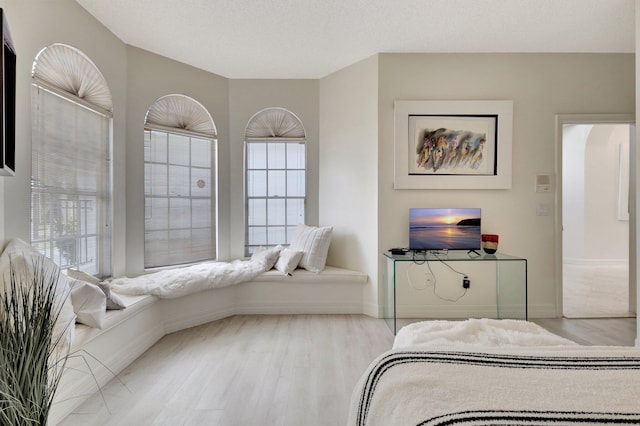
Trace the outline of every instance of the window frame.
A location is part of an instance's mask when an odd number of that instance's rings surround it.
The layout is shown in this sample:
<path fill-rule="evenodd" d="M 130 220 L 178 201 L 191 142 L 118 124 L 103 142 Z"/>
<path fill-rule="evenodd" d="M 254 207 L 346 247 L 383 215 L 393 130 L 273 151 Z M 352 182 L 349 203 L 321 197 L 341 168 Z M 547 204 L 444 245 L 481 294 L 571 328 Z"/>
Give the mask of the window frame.
<path fill-rule="evenodd" d="M 32 117 L 34 113 L 33 109 L 40 106 L 33 104 L 33 97 L 39 95 L 40 90 L 59 98 L 78 108 L 82 108 L 107 120 L 106 127 L 108 132 L 102 136 L 107 140 L 103 159 L 108 163 L 105 170 L 107 176 L 106 190 L 102 192 L 98 190 L 94 191 L 70 190 L 66 188 L 59 188 L 55 190 L 37 185 L 33 168 L 31 175 L 30 193 L 31 203 L 30 209 L 31 225 L 30 240 L 32 245 L 37 248 L 46 256 L 58 264 L 62 269 L 73 268 L 83 271 L 86 264 L 76 255 L 74 259 L 63 262 L 62 248 L 67 242 L 76 241 L 74 252 L 86 250 L 88 245 L 81 242 L 95 237 L 96 241 L 96 270 L 88 271 L 99 277 L 107 277 L 111 275 L 112 267 L 111 261 L 112 253 L 113 186 L 112 182 L 113 170 L 112 154 L 113 144 L 113 114 L 109 111 L 63 90 L 61 90 L 34 76 L 31 83 L 32 89 Z M 70 199 L 59 201 L 79 204 L 76 208 L 72 209 L 77 217 L 86 216 L 86 210 L 79 205 L 89 197 L 95 197 L 96 216 L 95 232 L 82 232 L 83 225 L 77 225 L 78 230 L 72 233 L 62 234 L 55 237 L 52 230 L 42 238 L 34 239 L 36 229 L 42 222 L 34 220 L 34 198 L 46 194 L 68 195 Z M 34 153 L 35 141 L 32 145 L 32 162 Z M 68 212 L 69 208 L 60 207 L 60 211 L 64 210 Z M 37 207 L 41 207 L 44 203 L 37 203 Z M 49 227 L 53 228 L 54 224 L 49 222 Z M 56 245 L 59 253 L 56 259 Z"/>
<path fill-rule="evenodd" d="M 152 239 L 148 238 L 147 225 L 147 198 L 151 193 L 147 191 L 147 153 L 145 148 L 143 163 L 144 188 L 143 257 L 144 269 L 170 268 L 170 267 L 218 259 L 218 231 L 217 226 L 219 189 L 218 138 L 216 125 L 209 111 L 197 100 L 187 95 L 174 93 L 162 96 L 154 101 L 147 110 L 144 121 L 143 144 L 147 143 L 146 132 L 161 132 L 166 134 L 167 142 L 166 160 L 167 170 L 166 175 L 167 183 L 166 206 L 167 234 L 164 240 L 166 246 L 164 256 L 160 245 L 155 253 L 156 259 L 151 261 L 151 252 L 148 247 Z M 169 190 L 170 185 L 169 160 L 169 141 L 170 135 L 189 138 L 189 177 L 187 185 L 189 196 L 189 253 L 193 256 L 180 258 L 176 253 L 186 254 L 178 248 L 170 247 L 172 241 L 170 233 L 169 220 L 171 215 Z M 199 251 L 193 244 L 193 200 L 192 196 L 193 187 L 190 179 L 192 175 L 192 138 L 207 140 L 209 144 L 209 196 L 205 198 L 209 201 L 209 241 L 205 251 L 208 255 L 202 256 L 193 255 Z M 207 183 L 198 181 L 196 185 L 201 189 L 200 184 L 207 186 Z M 178 238 L 172 242 L 180 240 L 186 238 Z M 153 140 L 149 137 L 150 145 Z"/>
<path fill-rule="evenodd" d="M 289 200 L 302 200 L 303 215 L 302 222 L 306 224 L 307 210 L 308 182 L 308 150 L 306 138 L 288 137 L 246 137 L 244 143 L 244 231 L 245 235 L 244 244 L 244 255 L 248 257 L 260 248 L 273 247 L 278 245 L 287 246 L 291 241 L 295 227 L 301 222 L 290 223 L 286 205 Z M 286 195 L 288 179 L 285 177 L 285 195 L 269 195 L 269 171 L 285 171 L 285 176 L 288 171 L 304 171 L 304 196 Z M 269 167 L 269 144 L 284 144 L 296 143 L 304 146 L 304 168 L 289 168 L 285 150 L 284 167 Z M 266 144 L 265 168 L 249 168 L 249 144 Z M 285 224 L 269 224 L 269 211 L 268 204 L 269 200 L 285 200 Z M 267 194 L 260 196 L 250 196 L 250 179 L 248 174 L 252 171 L 264 171 L 266 179 L 265 186 Z M 250 200 L 265 199 L 265 225 L 251 225 L 250 214 Z M 285 241 L 272 242 L 268 240 L 268 230 L 275 227 L 284 228 L 285 236 Z M 251 244 L 251 228 L 265 228 L 266 240 L 264 244 L 259 243 Z"/>
<path fill-rule="evenodd" d="M 151 132 L 163 133 L 167 139 L 166 156 L 167 160 L 163 162 L 147 161 L 146 154 L 144 160 L 144 197 L 145 201 L 143 229 L 144 239 L 144 266 L 145 270 L 178 266 L 216 259 L 218 251 L 217 246 L 217 218 L 218 214 L 217 207 L 218 185 L 218 140 L 210 135 L 186 130 L 180 130 L 172 127 L 155 124 L 149 124 L 144 127 L 144 140 L 146 145 L 148 131 L 149 133 L 149 143 L 152 143 Z M 209 228 L 212 243 L 209 249 L 212 256 L 197 258 L 183 259 L 173 263 L 154 264 L 148 263 L 148 255 L 147 250 L 149 242 L 147 238 L 147 202 L 151 199 L 167 199 L 167 208 L 170 209 L 171 199 L 190 199 L 189 211 L 193 211 L 193 200 L 209 200 L 210 221 L 208 227 L 193 226 L 193 215 L 191 214 L 189 219 L 190 223 L 189 227 L 172 228 L 170 221 L 170 215 L 168 215 L 166 232 L 188 231 L 193 235 L 194 230 Z M 182 167 L 188 167 L 190 179 L 194 168 L 209 170 L 210 191 L 208 197 L 193 196 L 190 187 L 188 196 L 177 195 L 172 197 L 169 190 L 170 184 L 169 172 L 167 170 L 167 195 L 153 195 L 147 191 L 147 164 L 164 165 L 168 168 L 172 165 Z M 189 138 L 189 166 L 174 164 L 169 161 L 169 141 L 170 135 Z M 192 145 L 193 139 L 209 141 L 210 159 L 208 168 L 192 165 Z M 153 231 L 159 232 L 162 230 L 154 229 Z M 170 243 L 170 237 L 166 240 Z"/>

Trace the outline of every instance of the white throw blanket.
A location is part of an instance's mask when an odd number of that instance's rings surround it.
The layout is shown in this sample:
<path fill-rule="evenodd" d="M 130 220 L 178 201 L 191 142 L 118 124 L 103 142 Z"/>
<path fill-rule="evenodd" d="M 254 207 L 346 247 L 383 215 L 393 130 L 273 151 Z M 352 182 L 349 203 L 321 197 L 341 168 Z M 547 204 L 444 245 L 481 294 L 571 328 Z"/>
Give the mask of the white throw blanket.
<path fill-rule="evenodd" d="M 399 331 L 393 349 L 381 355 L 371 364 L 358 383 L 352 397 L 348 425 L 353 426 L 454 425 L 461 426 L 525 424 L 529 425 L 640 424 L 638 405 L 640 398 L 640 352 L 635 348 L 611 347 L 584 347 L 547 331 L 536 324 L 515 320 L 471 319 L 464 321 L 427 321 L 410 324 Z"/>
<path fill-rule="evenodd" d="M 576 343 L 556 335 L 534 323 L 520 320 L 482 318 L 459 321 L 435 320 L 412 323 L 400 329 L 394 341 L 393 349 L 416 347 L 428 348 L 442 346 L 485 346 L 494 347 L 548 346 L 563 345 L 576 345 Z"/>
<path fill-rule="evenodd" d="M 428 426 L 529 425 L 544 426 L 559 425 L 640 424 L 640 352 L 635 348 L 607 347 L 571 346 L 526 347 L 486 347 L 476 351 L 455 348 L 443 349 L 408 349 L 388 351 L 376 359 L 363 374 L 354 391 L 349 418 L 348 426 Z"/>
<path fill-rule="evenodd" d="M 247 260 L 235 260 L 231 262 L 207 262 L 176 269 L 164 270 L 132 278 L 124 277 L 114 279 L 110 281 L 112 289 L 120 294 L 137 295 L 151 294 L 163 298 L 175 298 L 201 291 L 228 286 L 252 280 L 265 270 L 263 264 L 255 261 Z"/>

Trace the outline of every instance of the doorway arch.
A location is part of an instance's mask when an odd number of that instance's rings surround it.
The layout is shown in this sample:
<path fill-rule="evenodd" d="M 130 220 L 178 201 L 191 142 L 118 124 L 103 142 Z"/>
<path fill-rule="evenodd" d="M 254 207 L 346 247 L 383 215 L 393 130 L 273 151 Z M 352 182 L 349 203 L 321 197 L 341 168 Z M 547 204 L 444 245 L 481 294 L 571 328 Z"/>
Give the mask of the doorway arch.
<path fill-rule="evenodd" d="M 630 137 L 629 158 L 634 159 L 636 155 L 635 132 L 635 117 L 631 114 L 567 114 L 556 116 L 556 173 L 558 183 L 556 190 L 556 233 L 556 297 L 557 317 L 563 317 L 563 259 L 564 253 L 563 241 L 564 237 L 563 222 L 564 218 L 563 213 L 564 188 L 563 181 L 563 148 L 564 128 L 568 125 L 629 124 L 631 133 Z M 637 238 L 636 215 L 636 178 L 635 161 L 631 161 L 629 172 L 629 303 L 629 312 L 637 312 L 637 273 L 636 256 L 637 252 L 636 245 Z"/>

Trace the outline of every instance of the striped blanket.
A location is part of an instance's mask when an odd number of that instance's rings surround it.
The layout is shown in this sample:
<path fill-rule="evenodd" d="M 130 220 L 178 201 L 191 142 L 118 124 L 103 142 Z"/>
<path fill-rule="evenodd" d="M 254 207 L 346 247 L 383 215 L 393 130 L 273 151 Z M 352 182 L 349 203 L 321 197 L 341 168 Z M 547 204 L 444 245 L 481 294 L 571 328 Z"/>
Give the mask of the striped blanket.
<path fill-rule="evenodd" d="M 640 350 L 632 348 L 604 347 L 557 346 L 544 348 L 486 348 L 454 350 L 447 348 L 424 350 L 392 350 L 378 357 L 364 373 L 354 391 L 349 416 L 349 426 L 458 425 L 561 425 L 640 424 Z"/>

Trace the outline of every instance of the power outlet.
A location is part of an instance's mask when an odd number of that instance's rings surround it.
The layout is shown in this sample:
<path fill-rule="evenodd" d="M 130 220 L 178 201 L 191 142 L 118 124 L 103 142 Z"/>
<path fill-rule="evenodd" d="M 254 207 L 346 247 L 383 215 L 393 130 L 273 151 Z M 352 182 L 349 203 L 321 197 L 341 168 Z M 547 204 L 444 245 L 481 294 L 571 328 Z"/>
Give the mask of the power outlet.
<path fill-rule="evenodd" d="M 435 281 L 435 276 L 431 273 L 425 273 L 425 284 L 428 285 L 434 285 Z"/>

